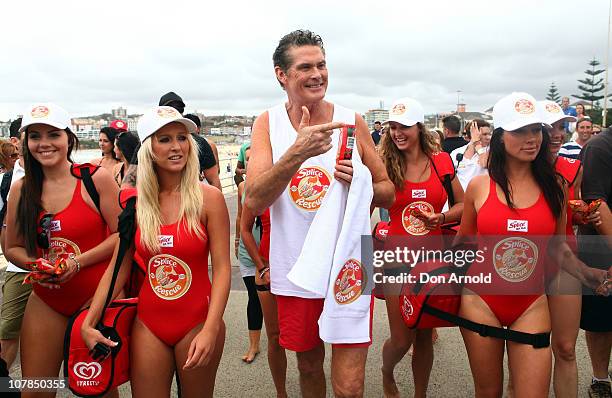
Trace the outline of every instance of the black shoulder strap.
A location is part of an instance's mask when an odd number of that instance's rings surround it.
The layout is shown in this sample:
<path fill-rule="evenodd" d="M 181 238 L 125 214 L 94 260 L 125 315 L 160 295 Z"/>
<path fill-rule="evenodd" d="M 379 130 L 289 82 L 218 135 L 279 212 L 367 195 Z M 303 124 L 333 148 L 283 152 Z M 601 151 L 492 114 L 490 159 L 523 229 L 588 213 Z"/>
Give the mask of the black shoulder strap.
<path fill-rule="evenodd" d="M 0 196 L 2 199 L 2 204 L 3 202 L 2 208 L 0 211 L 0 226 L 4 223 L 4 219 L 6 214 L 7 207 L 8 193 L 10 189 L 13 171 L 12 170 L 5 173 L 0 184 Z"/>
<path fill-rule="evenodd" d="M 89 195 L 94 203 L 100 214 L 102 214 L 100 206 L 100 199 L 99 194 L 96 188 L 91 175 L 90 171 L 88 167 L 84 167 L 80 170 L 81 172 L 82 180 L 84 184 Z"/>
<path fill-rule="evenodd" d="M 443 185 L 448 197 L 449 207 L 450 209 L 453 205 L 454 207 L 455 201 L 454 194 L 452 189 L 452 185 L 450 177 L 447 173 L 444 177 L 443 181 Z M 435 162 L 433 158 L 430 158 L 431 163 L 434 170 L 438 178 L 440 180 L 440 176 L 436 167 Z"/>
<path fill-rule="evenodd" d="M 128 198 L 124 209 L 119 216 L 118 224 L 119 240 L 119 247 L 117 257 L 115 262 L 111 281 L 102 314 L 110 304 L 113 297 L 113 293 L 118 275 L 124 258 L 127 251 L 130 247 L 133 241 L 136 229 L 135 214 L 136 197 Z M 100 323 L 98 327 L 104 327 Z"/>
<path fill-rule="evenodd" d="M 425 303 L 422 309 L 427 313 L 436 317 L 477 333 L 484 337 L 490 337 L 517 342 L 517 343 L 531 345 L 535 348 L 544 348 L 550 346 L 550 333 L 537 333 L 533 334 L 477 323 L 431 306 Z"/>

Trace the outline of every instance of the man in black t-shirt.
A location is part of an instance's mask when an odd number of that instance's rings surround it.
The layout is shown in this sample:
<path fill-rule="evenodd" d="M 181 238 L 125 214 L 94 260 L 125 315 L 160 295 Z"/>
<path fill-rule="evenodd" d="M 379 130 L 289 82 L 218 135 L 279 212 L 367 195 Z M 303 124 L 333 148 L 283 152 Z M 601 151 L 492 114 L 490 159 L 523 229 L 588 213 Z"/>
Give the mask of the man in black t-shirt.
<path fill-rule="evenodd" d="M 456 116 L 453 115 L 445 117 L 442 121 L 443 123 L 443 131 L 445 138 L 442 144 L 443 151 L 450 154 L 454 150 L 467 144 L 465 140 L 459 133 L 461 129 L 461 120 Z"/>
<path fill-rule="evenodd" d="M 198 154 L 200 166 L 200 175 L 201 179 L 206 179 L 209 184 L 216 187 L 220 190 L 222 190 L 219 178 L 219 171 L 217 161 L 212 148 L 205 138 L 195 134 L 191 134 L 198 145 Z M 181 97 L 173 92 L 165 93 L 160 99 L 159 104 L 161 106 L 169 106 L 175 108 L 178 112 L 182 114 L 184 113 L 185 105 Z M 200 129 L 201 123 L 197 116 L 193 115 L 198 122 L 196 122 L 193 118 L 189 117 Z"/>
<path fill-rule="evenodd" d="M 608 129 L 589 140 L 580 153 L 580 157 L 583 163 L 583 178 L 581 188 L 582 199 L 588 203 L 596 199 L 603 200 L 599 208 L 601 224 L 597 226 L 590 224 L 580 226 L 578 237 L 578 253 L 581 260 L 590 267 L 607 270 L 612 263 L 612 215 L 610 210 L 612 206 L 612 132 Z M 593 370 L 592 384 L 589 388 L 589 396 L 612 396 L 610 378 L 608 371 L 611 356 L 612 336 L 612 296 L 605 297 L 595 296 L 592 290 L 585 287 L 583 291 L 582 309 L 580 327 L 585 330 L 586 340 Z"/>

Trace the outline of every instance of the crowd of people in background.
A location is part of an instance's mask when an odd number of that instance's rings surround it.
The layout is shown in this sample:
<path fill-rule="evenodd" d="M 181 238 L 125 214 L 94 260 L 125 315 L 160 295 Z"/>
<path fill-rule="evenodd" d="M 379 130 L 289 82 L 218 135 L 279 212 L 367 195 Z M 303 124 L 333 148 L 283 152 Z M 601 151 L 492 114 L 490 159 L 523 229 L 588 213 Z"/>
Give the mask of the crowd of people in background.
<path fill-rule="evenodd" d="M 78 143 L 68 112 L 53 103 L 34 103 L 11 127 L 9 140 L 0 142 L 0 165 L 5 171 L 0 186 L 1 248 L 10 264 L 5 272 L 0 323 L 1 359 L 10 369 L 20 348 L 21 372 L 27 378 L 57 377 L 63 361 L 64 336 L 70 316 L 84 308 L 90 308 L 79 332 L 94 361 L 105 362 L 96 353 L 116 347 L 118 343 L 98 328 L 107 297 L 138 297 L 137 315 L 130 332 L 131 393 L 137 397 L 169 396 L 174 376 L 182 397 L 212 396 L 227 332 L 245 335 L 244 363 L 251 364 L 260 352 L 261 329 L 266 326 L 268 362 L 277 397 L 287 397 L 287 351 L 295 351 L 302 396 L 326 397 L 324 343 L 331 343 L 331 388 L 336 397 L 363 397 L 368 355 L 381 356 L 384 397 L 401 396 L 394 369 L 411 348 L 415 397 L 427 396 L 434 355 L 435 327 L 407 327 L 398 286 L 385 286 L 382 296 L 388 317 L 389 336 L 380 352 L 371 352 L 374 298 L 363 290 L 367 281 L 361 269 L 360 228 L 368 232 L 372 212 L 377 206 L 388 230 L 385 249 L 393 251 L 399 241 L 410 247 L 438 249 L 470 239 L 500 237 L 527 245 L 532 251 L 526 275 L 501 274 L 499 263 L 519 254 L 507 252 L 468 268 L 467 274 L 493 273 L 496 293 L 470 282 L 462 286 L 458 314 L 469 322 L 484 325 L 481 333 L 460 327 L 477 397 L 502 397 L 504 390 L 504 356 L 508 358 L 510 396 L 546 397 L 552 385 L 556 397 L 579 396 L 575 349 L 579 329 L 584 329 L 593 373 L 588 393 L 591 398 L 612 397 L 609 367 L 612 344 L 612 212 L 612 132 L 606 128 L 594 136 L 593 124 L 582 108 L 534 99 L 529 93 L 509 93 L 494 105 L 492 122 L 446 116 L 439 131 L 426 128 L 424 107 L 415 98 L 403 97 L 392 102 L 388 120 L 376 121 L 372 132 L 359 113 L 325 100 L 329 73 L 321 36 L 300 29 L 283 36 L 273 54 L 274 74 L 287 100 L 261 113 L 254 122 L 252 139 L 240 149 L 234 180 L 238 188 L 235 239 L 232 247 L 229 215 L 219 178 L 219 155 L 215 144 L 202 135 L 199 117 L 185 113 L 185 102 L 176 92 L 167 93 L 139 119 L 137 131 L 128 131 L 125 121 L 116 120 L 99 132 L 101 156 L 81 165 L 71 160 Z M 247 291 L 246 331 L 226 331 L 223 316 L 230 292 L 232 251 Z M 114 274 L 121 241 L 118 232 L 134 197 L 135 234 Z M 538 345 L 486 334 L 486 328 L 507 328 L 517 335 L 539 335 Z M 407 264 L 395 263 L 384 265 L 384 276 L 409 275 Z M 351 128 L 352 156 L 344 159 L 340 130 Z M 61 264 L 61 274 L 43 278 L 34 264 L 46 267 Z M 317 273 L 324 275 L 309 287 Z M 113 388 L 105 396 L 119 396 Z M 22 396 L 40 396 L 26 390 Z"/>

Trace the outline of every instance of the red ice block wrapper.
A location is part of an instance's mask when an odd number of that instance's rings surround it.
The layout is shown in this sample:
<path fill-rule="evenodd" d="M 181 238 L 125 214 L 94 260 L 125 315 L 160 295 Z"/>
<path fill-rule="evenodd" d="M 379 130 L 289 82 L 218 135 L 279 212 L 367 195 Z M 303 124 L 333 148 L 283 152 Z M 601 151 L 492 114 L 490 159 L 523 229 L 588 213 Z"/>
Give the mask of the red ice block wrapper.
<path fill-rule="evenodd" d="M 354 125 L 346 125 L 340 131 L 338 151 L 337 153 L 336 162 L 337 163 L 341 160 L 351 160 L 353 151 L 355 146 L 355 135 L 356 129 Z"/>

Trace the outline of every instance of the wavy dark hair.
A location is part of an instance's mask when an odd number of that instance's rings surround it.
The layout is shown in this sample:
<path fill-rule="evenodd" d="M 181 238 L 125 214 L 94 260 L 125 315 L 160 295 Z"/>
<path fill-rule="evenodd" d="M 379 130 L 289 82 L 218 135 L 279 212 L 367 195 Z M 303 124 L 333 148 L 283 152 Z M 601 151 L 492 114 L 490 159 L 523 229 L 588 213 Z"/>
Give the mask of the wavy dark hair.
<path fill-rule="evenodd" d="M 531 163 L 531 170 L 538 185 L 542 191 L 546 201 L 555 217 L 558 218 L 564 210 L 565 197 L 562 185 L 563 183 L 556 173 L 552 156 L 549 149 L 550 138 L 547 130 L 542 129 L 542 143 L 539 151 L 535 159 Z M 503 143 L 501 139 L 506 132 L 501 128 L 496 128 L 493 133 L 490 144 L 489 157 L 487 166 L 490 178 L 500 186 L 503 192 L 508 205 L 511 209 L 515 208 L 510 190 L 510 185 L 506 173 L 506 151 Z"/>
<path fill-rule="evenodd" d="M 24 239 L 26 252 L 30 256 L 37 256 L 36 244 L 38 231 L 38 220 L 40 212 L 43 211 L 42 202 L 41 198 L 44 175 L 41 164 L 33 157 L 28 148 L 29 135 L 26 128 L 23 145 L 23 157 L 25 174 L 21 190 L 21 194 L 17 209 L 17 228 L 18 232 Z M 78 137 L 68 128 L 64 129 L 68 137 L 68 145 L 67 160 L 71 163 L 73 163 L 71 156 L 73 150 L 78 149 L 79 145 Z"/>
<path fill-rule="evenodd" d="M 130 132 L 125 132 L 118 135 L 115 140 L 115 144 L 119 149 L 125 158 L 128 162 L 132 159 L 140 142 L 138 138 L 134 133 Z"/>
<path fill-rule="evenodd" d="M 119 133 L 119 131 L 111 127 L 104 127 L 100 129 L 100 134 L 104 133 L 107 137 L 108 139 L 113 145 L 114 147 L 115 143 L 116 137 Z M 114 150 L 111 150 L 111 155 L 113 159 L 118 160 L 119 160 L 114 152 Z M 102 153 L 102 156 L 104 156 L 104 153 Z"/>

